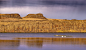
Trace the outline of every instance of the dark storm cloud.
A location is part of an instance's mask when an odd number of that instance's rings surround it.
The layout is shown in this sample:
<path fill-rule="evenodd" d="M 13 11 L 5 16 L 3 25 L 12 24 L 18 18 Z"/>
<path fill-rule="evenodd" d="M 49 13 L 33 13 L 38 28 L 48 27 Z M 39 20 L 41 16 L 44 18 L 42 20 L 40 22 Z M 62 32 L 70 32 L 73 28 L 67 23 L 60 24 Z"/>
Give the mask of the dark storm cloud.
<path fill-rule="evenodd" d="M 84 0 L 42 0 L 42 4 L 47 5 L 86 5 L 86 1 Z"/>
<path fill-rule="evenodd" d="M 14 0 L 12 1 L 15 6 L 15 4 L 18 5 L 30 4 L 33 5 L 46 5 L 44 6 L 49 5 L 86 5 L 86 0 L 20 0 L 22 1 L 18 0 Z"/>
<path fill-rule="evenodd" d="M 0 6 L 28 6 L 26 5 L 31 6 L 38 5 L 38 6 L 40 5 L 43 6 L 41 5 L 45 6 L 49 6 L 58 5 L 62 5 L 75 6 L 79 6 L 86 5 L 86 0 L 0 0 Z"/>

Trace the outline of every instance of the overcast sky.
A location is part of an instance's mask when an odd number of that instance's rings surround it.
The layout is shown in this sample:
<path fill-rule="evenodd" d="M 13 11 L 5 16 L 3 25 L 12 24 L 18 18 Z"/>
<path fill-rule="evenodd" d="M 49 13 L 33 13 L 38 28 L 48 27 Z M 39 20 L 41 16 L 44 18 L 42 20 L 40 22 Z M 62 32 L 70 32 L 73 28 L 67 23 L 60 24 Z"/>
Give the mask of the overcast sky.
<path fill-rule="evenodd" d="M 45 17 L 49 18 L 60 19 L 85 19 L 86 17 L 86 0 L 0 0 L 0 13 L 18 13 L 23 17 L 30 13 L 43 13 Z"/>

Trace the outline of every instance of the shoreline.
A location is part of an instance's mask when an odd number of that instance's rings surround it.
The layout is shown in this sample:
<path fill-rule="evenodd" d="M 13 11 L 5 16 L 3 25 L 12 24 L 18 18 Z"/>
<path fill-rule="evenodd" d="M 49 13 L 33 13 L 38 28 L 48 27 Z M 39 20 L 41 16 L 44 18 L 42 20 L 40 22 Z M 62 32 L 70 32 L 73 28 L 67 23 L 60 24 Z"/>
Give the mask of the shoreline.
<path fill-rule="evenodd" d="M 3 33 L 86 33 L 86 23 L 85 25 L 86 21 L 86 20 L 78 20 L 74 19 L 70 20 L 64 19 L 50 19 L 43 16 L 43 14 L 39 13 L 37 14 L 28 14 L 28 15 L 24 17 L 20 17 L 20 15 L 18 14 L 0 14 L 0 32 Z"/>
<path fill-rule="evenodd" d="M 86 32 L 0 32 L 1 33 L 86 33 Z"/>

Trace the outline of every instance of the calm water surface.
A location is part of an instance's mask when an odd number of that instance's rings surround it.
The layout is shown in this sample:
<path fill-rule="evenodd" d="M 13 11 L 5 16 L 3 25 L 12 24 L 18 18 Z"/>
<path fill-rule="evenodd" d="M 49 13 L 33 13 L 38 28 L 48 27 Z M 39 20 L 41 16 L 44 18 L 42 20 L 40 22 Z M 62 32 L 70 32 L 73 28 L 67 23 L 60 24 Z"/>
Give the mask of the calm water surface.
<path fill-rule="evenodd" d="M 86 48 L 86 33 L 0 33 L 0 50 L 85 50 Z M 65 35 L 70 37 L 63 37 L 59 36 L 59 37 L 53 35 Z"/>

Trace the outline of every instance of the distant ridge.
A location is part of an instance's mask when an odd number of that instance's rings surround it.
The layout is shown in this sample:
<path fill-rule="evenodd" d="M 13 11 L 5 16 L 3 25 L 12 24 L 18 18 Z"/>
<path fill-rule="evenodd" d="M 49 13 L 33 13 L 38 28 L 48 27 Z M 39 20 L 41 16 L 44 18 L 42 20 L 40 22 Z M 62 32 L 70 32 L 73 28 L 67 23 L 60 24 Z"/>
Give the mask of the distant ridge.
<path fill-rule="evenodd" d="M 19 33 L 21 32 L 22 33 L 47 33 L 62 32 L 85 32 L 86 34 L 86 20 L 80 20 L 74 19 L 70 20 L 64 19 L 52 19 L 46 18 L 42 15 L 44 14 L 39 13 L 37 14 L 28 14 L 28 15 L 24 17 L 20 17 L 20 15 L 18 14 L 0 14 L 0 32 L 4 33 L 7 32 L 8 34 L 8 32 L 12 33 L 11 32 L 16 33 L 20 32 Z"/>
<path fill-rule="evenodd" d="M 37 18 L 42 19 L 46 19 L 43 15 L 42 13 L 37 13 L 39 14 L 29 14 L 23 18 Z"/>
<path fill-rule="evenodd" d="M 2 19 L 13 18 L 21 19 L 20 15 L 15 13 L 16 14 L 0 14 L 0 19 Z"/>

